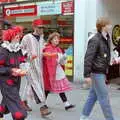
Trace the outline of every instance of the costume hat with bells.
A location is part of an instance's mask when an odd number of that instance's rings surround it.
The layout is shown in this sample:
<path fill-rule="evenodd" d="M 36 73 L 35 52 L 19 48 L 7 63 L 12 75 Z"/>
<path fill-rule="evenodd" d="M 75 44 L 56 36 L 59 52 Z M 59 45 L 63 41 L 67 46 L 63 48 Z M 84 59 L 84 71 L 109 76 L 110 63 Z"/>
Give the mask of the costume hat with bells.
<path fill-rule="evenodd" d="M 19 34 L 23 32 L 23 27 L 21 26 L 16 26 L 10 29 L 6 30 L 3 31 L 3 40 L 6 41 L 10 41 L 18 34 Z"/>

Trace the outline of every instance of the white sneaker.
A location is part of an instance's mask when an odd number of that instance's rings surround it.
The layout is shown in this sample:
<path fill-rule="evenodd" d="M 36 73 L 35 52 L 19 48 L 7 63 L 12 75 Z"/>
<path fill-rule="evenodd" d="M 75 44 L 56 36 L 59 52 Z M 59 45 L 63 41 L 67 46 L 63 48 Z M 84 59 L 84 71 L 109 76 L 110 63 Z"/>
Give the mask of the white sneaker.
<path fill-rule="evenodd" d="M 87 116 L 83 116 L 83 114 L 80 118 L 80 120 L 89 120 Z"/>

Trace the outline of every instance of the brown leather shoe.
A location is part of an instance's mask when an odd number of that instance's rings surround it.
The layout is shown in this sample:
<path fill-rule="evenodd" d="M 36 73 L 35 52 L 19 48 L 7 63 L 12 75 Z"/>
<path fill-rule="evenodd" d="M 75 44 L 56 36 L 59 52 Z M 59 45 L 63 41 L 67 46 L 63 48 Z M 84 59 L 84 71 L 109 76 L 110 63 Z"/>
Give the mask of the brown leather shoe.
<path fill-rule="evenodd" d="M 46 117 L 46 116 L 51 114 L 51 113 L 45 105 L 40 108 L 40 112 L 42 117 Z"/>
<path fill-rule="evenodd" d="M 27 111 L 29 112 L 33 110 L 28 106 L 27 101 L 23 101 L 22 104 L 23 108 Z"/>

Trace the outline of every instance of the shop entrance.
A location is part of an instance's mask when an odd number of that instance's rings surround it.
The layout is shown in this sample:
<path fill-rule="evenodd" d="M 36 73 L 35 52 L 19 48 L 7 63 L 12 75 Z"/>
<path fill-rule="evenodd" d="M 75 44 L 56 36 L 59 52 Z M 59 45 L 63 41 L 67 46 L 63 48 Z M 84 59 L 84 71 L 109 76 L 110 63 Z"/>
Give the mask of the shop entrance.
<path fill-rule="evenodd" d="M 45 20 L 46 28 L 44 32 L 45 41 L 47 41 L 48 35 L 53 32 L 56 31 L 60 33 L 61 37 L 60 44 L 61 49 L 62 47 L 63 52 L 66 52 L 67 54 L 67 62 L 64 67 L 65 72 L 68 78 L 72 81 L 73 79 L 73 64 L 74 59 L 73 54 L 74 46 L 74 42 L 73 38 L 74 34 L 73 27 L 74 29 L 73 23 L 74 25 L 73 7 L 73 1 L 63 0 L 63 3 L 62 1 L 54 2 L 53 4 L 53 0 L 46 2 L 36 2 L 28 3 L 30 2 L 24 3 L 17 3 L 13 5 L 12 3 L 7 5 L 8 4 L 4 5 L 4 18 L 6 19 L 14 25 L 20 25 L 24 26 L 25 30 L 24 31 L 25 34 L 33 32 L 32 31 L 32 27 L 31 25 L 33 20 L 39 18 Z M 68 7 L 67 9 L 65 8 Z M 65 11 L 68 10 L 70 11 Z M 7 30 L 7 27 L 6 28 Z"/>

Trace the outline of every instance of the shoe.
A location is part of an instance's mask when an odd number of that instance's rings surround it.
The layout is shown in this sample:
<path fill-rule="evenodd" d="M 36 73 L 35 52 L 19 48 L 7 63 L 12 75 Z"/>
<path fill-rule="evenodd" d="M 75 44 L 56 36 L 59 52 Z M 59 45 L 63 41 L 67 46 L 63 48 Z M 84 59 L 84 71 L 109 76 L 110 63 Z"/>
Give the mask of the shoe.
<path fill-rule="evenodd" d="M 33 110 L 28 106 L 27 101 L 23 101 L 22 104 L 23 107 L 26 111 L 31 112 Z"/>
<path fill-rule="evenodd" d="M 71 109 L 76 107 L 74 106 L 76 105 L 71 105 L 73 104 L 70 105 L 65 107 L 65 109 L 66 111 Z"/>
<path fill-rule="evenodd" d="M 46 105 L 42 106 L 40 109 L 40 113 L 42 117 L 45 117 L 51 114 L 53 112 L 50 112 L 46 106 Z"/>
<path fill-rule="evenodd" d="M 89 120 L 87 116 L 82 116 L 81 115 L 80 120 Z"/>
<path fill-rule="evenodd" d="M 46 105 L 43 106 L 48 109 L 48 106 Z"/>

